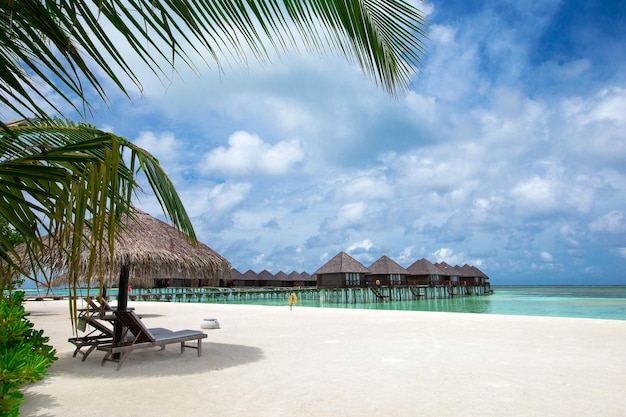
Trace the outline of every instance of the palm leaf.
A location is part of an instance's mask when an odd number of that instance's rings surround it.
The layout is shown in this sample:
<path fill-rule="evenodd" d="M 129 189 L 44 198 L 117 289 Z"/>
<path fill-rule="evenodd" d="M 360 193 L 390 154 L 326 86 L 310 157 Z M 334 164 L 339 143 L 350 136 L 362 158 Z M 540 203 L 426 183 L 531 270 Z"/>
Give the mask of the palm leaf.
<path fill-rule="evenodd" d="M 161 77 L 167 78 L 170 69 L 180 61 L 193 68 L 192 54 L 207 57 L 220 68 L 225 60 L 245 62 L 249 54 L 259 61 L 267 60 L 272 50 L 279 53 L 298 48 L 300 38 L 305 49 L 319 53 L 331 50 L 358 64 L 373 81 L 394 96 L 407 88 L 415 71 L 420 67 L 424 53 L 427 22 L 418 9 L 407 0 L 281 0 L 83 0 L 73 1 L 30 0 L 5 2 L 0 5 L 0 62 L 4 69 L 1 74 L 0 104 L 22 115 L 33 113 L 41 117 L 48 117 L 37 101 L 42 100 L 58 112 L 45 89 L 37 88 L 37 83 L 42 83 L 78 110 L 72 99 L 76 97 L 85 100 L 85 85 L 92 87 L 103 100 L 107 99 L 98 74 L 103 72 L 122 92 L 129 94 L 124 84 L 128 79 L 141 90 L 141 81 L 130 65 L 130 59 L 119 52 L 113 32 L 123 35 L 133 52 Z"/>
<path fill-rule="evenodd" d="M 41 236 L 45 233 L 55 240 L 55 244 L 70 260 L 70 276 L 77 265 L 78 257 L 85 244 L 93 252 L 94 265 L 105 248 L 111 253 L 116 229 L 122 214 L 133 214 L 132 200 L 139 187 L 136 180 L 137 173 L 144 172 L 165 213 L 177 227 L 195 241 L 193 228 L 180 199 L 171 182 L 154 157 L 125 138 L 84 125 L 74 125 L 57 121 L 53 124 L 10 127 L 0 133 L 0 212 L 14 228 L 25 236 L 30 251 L 36 253 L 46 247 Z M 3 242 L 0 246 L 0 258 L 11 267 L 23 270 L 21 262 L 16 262 L 17 253 Z M 79 277 L 75 276 L 70 281 L 77 282 Z M 125 162 L 125 158 L 132 162 L 128 166 Z"/>

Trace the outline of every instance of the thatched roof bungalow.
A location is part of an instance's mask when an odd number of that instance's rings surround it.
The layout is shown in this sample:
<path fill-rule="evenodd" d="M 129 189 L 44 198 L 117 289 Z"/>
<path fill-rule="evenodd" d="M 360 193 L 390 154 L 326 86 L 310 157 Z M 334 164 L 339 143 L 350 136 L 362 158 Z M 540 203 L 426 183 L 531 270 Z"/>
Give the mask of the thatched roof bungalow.
<path fill-rule="evenodd" d="M 281 270 L 275 274 L 274 275 L 277 283 L 279 287 L 292 287 L 293 285 L 293 281 L 285 272 Z"/>
<path fill-rule="evenodd" d="M 234 268 L 232 269 L 231 270 L 231 285 L 237 287 L 243 287 L 248 286 L 248 281 L 245 276 L 244 274 L 243 274 L 235 268 Z"/>
<path fill-rule="evenodd" d="M 454 268 L 448 264 L 444 261 L 439 263 L 434 263 L 438 268 L 443 271 L 443 285 L 447 285 L 451 283 L 454 285 L 459 282 L 459 271 Z"/>
<path fill-rule="evenodd" d="M 302 286 L 304 286 L 304 281 L 302 281 L 302 279 L 301 274 L 297 272 L 295 270 L 288 274 L 288 277 L 291 283 L 291 286 L 297 287 Z"/>
<path fill-rule="evenodd" d="M 476 270 L 467 264 L 465 264 L 461 266 L 456 265 L 455 267 L 459 272 L 459 279 L 462 285 L 467 286 L 475 286 L 480 284 L 480 278 L 477 274 Z"/>
<path fill-rule="evenodd" d="M 264 270 L 258 273 L 258 286 L 265 287 L 272 286 L 272 287 L 276 286 L 276 281 L 275 276 L 266 269 L 264 269 Z"/>
<path fill-rule="evenodd" d="M 258 274 L 251 269 L 248 269 L 243 275 L 246 283 L 245 286 L 254 287 L 260 286 L 259 281 Z"/>
<path fill-rule="evenodd" d="M 407 270 L 385 255 L 376 261 L 368 268 L 370 272 L 365 275 L 367 285 L 380 285 L 384 286 L 397 285 L 402 285 L 406 283 L 405 277 L 409 274 Z"/>
<path fill-rule="evenodd" d="M 317 284 L 317 278 L 314 273 L 314 275 L 312 275 L 305 271 L 304 271 L 299 275 L 301 275 L 301 279 L 304 284 L 304 286 L 311 287 L 315 287 Z"/>
<path fill-rule="evenodd" d="M 288 276 L 291 283 L 291 286 L 296 287 L 315 287 L 317 284 L 316 278 L 305 271 L 301 273 L 295 272 L 297 271 L 292 271 Z"/>
<path fill-rule="evenodd" d="M 334 257 L 316 271 L 314 274 L 317 278 L 317 288 L 335 288 L 358 287 L 365 286 L 365 274 L 370 273 L 369 269 L 353 258 L 345 252 L 341 252 Z"/>
<path fill-rule="evenodd" d="M 489 285 L 489 277 L 483 272 L 478 268 L 472 265 L 469 267 L 474 271 L 475 277 L 479 278 L 479 285 Z"/>
<path fill-rule="evenodd" d="M 442 277 L 445 273 L 435 265 L 423 257 L 422 259 L 416 261 L 406 269 L 409 274 L 406 278 L 408 285 L 429 285 L 433 286 L 440 285 Z"/>

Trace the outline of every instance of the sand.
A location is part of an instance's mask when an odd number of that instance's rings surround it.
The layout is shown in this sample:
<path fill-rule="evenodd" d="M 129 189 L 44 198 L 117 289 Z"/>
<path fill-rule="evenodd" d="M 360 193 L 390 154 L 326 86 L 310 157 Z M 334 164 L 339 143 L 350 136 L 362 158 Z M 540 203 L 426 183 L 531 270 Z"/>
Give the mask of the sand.
<path fill-rule="evenodd" d="M 273 307 L 235 305 L 132 302 L 148 327 L 165 327 L 175 330 L 200 328 L 204 318 L 217 318 L 222 328 L 205 330 L 209 337 L 204 340 L 202 358 L 193 349 L 181 354 L 177 344 L 163 350 L 136 350 L 118 372 L 114 363 L 100 364 L 103 352 L 93 352 L 85 362 L 72 357 L 73 346 L 66 341 L 72 334 L 66 301 L 26 302 L 31 320 L 49 336 L 60 358 L 50 368 L 48 378 L 26 387 L 22 416 L 310 416 L 594 416 L 625 416 L 626 408 L 626 321 L 369 310 Z"/>

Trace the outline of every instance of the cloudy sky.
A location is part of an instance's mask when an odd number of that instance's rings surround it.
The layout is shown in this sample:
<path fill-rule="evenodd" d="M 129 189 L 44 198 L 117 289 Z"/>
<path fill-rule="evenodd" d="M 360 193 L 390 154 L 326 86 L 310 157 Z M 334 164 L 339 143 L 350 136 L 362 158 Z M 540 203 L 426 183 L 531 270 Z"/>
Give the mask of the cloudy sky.
<path fill-rule="evenodd" d="M 476 265 L 496 284 L 626 284 L 626 9 L 624 1 L 434 1 L 421 5 L 430 22 L 429 48 L 422 71 L 414 78 L 410 91 L 396 99 L 389 97 L 347 62 L 331 55 L 322 57 L 296 53 L 274 59 L 271 64 L 228 67 L 224 73 L 201 67 L 199 76 L 184 68 L 166 85 L 148 74 L 142 79 L 144 90 L 130 101 L 113 93 L 109 109 L 100 105 L 90 122 L 130 139 L 156 155 L 177 186 L 201 240 L 226 257 L 239 271 L 314 271 L 339 252 L 345 251 L 368 266 L 384 254 L 406 267 L 418 259 Z M 137 204 L 149 213 L 162 217 L 155 200 L 146 194 Z"/>

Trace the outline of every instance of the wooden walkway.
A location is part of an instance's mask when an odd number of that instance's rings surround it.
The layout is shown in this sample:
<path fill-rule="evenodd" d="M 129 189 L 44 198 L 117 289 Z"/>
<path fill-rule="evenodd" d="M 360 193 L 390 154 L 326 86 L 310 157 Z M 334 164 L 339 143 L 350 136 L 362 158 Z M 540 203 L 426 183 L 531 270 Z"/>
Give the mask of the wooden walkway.
<path fill-rule="evenodd" d="M 198 288 L 168 288 L 143 290 L 135 289 L 129 296 L 131 301 L 199 302 L 243 302 L 257 300 L 286 300 L 290 294 L 295 293 L 299 300 L 311 300 L 318 301 L 322 304 L 341 304 L 372 303 L 392 301 L 410 301 L 415 300 L 476 296 L 487 295 L 491 293 L 490 289 L 475 287 L 458 287 L 417 285 L 415 286 L 366 287 L 340 288 L 306 288 L 278 287 L 256 288 L 241 287 L 227 288 L 206 287 Z"/>

